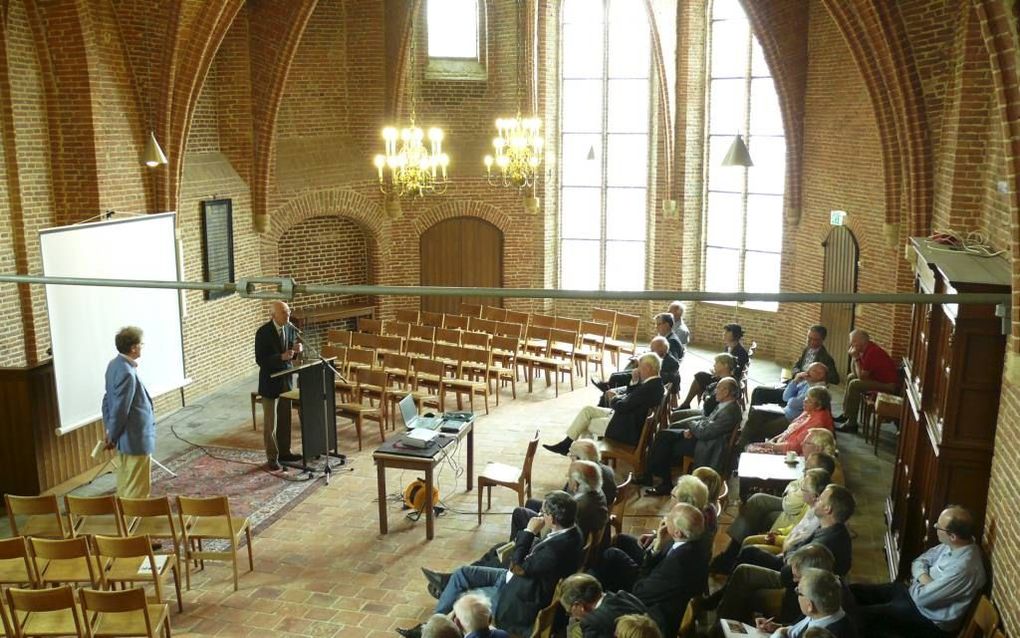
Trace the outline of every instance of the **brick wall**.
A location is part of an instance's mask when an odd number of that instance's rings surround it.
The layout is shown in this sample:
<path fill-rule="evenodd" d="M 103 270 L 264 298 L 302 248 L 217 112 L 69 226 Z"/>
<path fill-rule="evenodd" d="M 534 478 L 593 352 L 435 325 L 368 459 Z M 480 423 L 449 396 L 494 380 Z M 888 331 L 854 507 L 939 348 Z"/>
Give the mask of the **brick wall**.
<path fill-rule="evenodd" d="M 291 227 L 281 235 L 279 246 L 279 267 L 281 276 L 290 277 L 302 283 L 315 284 L 363 285 L 375 279 L 370 276 L 368 257 L 368 241 L 362 230 L 351 220 L 334 216 L 307 219 Z M 362 295 L 303 295 L 295 299 L 294 308 L 306 309 L 318 306 L 339 303 L 366 303 L 368 298 Z"/>

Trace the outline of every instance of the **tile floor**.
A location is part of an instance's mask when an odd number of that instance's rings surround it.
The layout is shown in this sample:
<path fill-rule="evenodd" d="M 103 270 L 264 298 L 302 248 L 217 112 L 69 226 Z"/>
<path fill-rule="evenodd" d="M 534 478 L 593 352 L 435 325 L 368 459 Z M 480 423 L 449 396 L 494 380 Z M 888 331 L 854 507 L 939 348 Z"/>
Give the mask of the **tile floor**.
<path fill-rule="evenodd" d="M 274 634 L 288 636 L 392 637 L 394 627 L 412 625 L 430 614 L 434 601 L 426 592 L 419 566 L 445 571 L 472 560 L 507 535 L 510 511 L 517 501 L 510 490 L 494 490 L 492 511 L 486 512 L 481 526 L 476 525 L 476 494 L 464 492 L 465 481 L 451 466 L 443 466 L 437 478 L 447 513 L 437 520 L 435 540 L 425 541 L 424 523 L 407 520 L 396 501 L 389 504 L 390 533 L 379 536 L 375 472 L 370 456 L 379 435 L 366 427 L 364 452 L 357 452 L 351 426 L 341 425 L 342 450 L 350 459 L 350 466 L 254 539 L 255 573 L 242 573 L 239 592 L 232 591 L 229 566 L 211 564 L 192 578 L 192 590 L 185 592 L 183 615 L 172 609 L 173 632 L 179 636 L 238 636 Z M 596 392 L 581 380 L 574 391 L 562 391 L 559 398 L 540 381 L 529 396 L 526 384 L 519 384 L 517 401 L 504 389 L 500 407 L 478 417 L 476 428 L 476 474 L 488 460 L 520 464 L 528 438 L 539 428 L 544 442 L 559 440 L 578 408 L 595 401 Z M 877 458 L 859 436 L 840 436 L 849 487 L 858 495 L 858 513 L 851 522 L 856 535 L 852 581 L 886 580 L 882 544 L 884 499 L 889 490 L 895 444 L 889 427 Z M 249 395 L 254 379 L 230 387 L 159 421 L 158 457 L 171 458 L 193 443 L 261 448 L 261 432 L 252 432 Z M 534 467 L 536 494 L 561 486 L 566 467 L 562 458 L 540 450 Z M 629 507 L 625 527 L 636 531 L 653 525 L 664 500 L 643 497 Z M 691 348 L 681 370 L 685 380 L 706 367 L 712 352 Z M 769 383 L 778 378 L 779 365 L 755 359 L 751 383 Z M 415 477 L 411 471 L 392 470 L 388 476 L 388 489 L 394 494 Z M 74 491 L 80 493 L 112 490 L 113 478 L 110 474 Z"/>

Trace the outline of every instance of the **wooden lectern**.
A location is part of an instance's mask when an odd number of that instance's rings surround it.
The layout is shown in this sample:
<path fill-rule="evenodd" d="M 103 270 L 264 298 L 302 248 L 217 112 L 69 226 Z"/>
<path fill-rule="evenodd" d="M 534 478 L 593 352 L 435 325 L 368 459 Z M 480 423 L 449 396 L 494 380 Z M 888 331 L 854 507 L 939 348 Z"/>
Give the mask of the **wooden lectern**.
<path fill-rule="evenodd" d="M 287 398 L 295 399 L 298 403 L 302 443 L 302 466 L 296 466 L 305 471 L 311 472 L 308 461 L 323 455 L 329 455 L 331 451 L 335 456 L 339 456 L 338 451 L 335 404 L 335 374 L 332 363 L 335 359 L 317 359 L 271 375 L 275 377 L 298 374 L 298 389 L 284 394 Z"/>

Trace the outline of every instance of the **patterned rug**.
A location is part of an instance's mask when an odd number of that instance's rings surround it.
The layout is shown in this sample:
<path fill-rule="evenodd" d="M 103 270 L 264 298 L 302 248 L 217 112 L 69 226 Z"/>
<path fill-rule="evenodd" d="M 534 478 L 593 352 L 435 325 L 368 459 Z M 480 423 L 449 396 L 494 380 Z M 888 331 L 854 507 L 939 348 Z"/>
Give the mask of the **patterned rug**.
<path fill-rule="evenodd" d="M 306 480 L 293 470 L 284 475 L 264 471 L 265 453 L 261 450 L 242 449 L 206 446 L 207 453 L 195 447 L 164 464 L 178 476 L 174 478 L 153 464 L 152 496 L 168 495 L 176 511 L 176 495 L 197 496 L 228 496 L 232 515 L 236 517 L 248 517 L 255 533 L 270 525 L 314 492 L 323 482 L 321 478 Z"/>

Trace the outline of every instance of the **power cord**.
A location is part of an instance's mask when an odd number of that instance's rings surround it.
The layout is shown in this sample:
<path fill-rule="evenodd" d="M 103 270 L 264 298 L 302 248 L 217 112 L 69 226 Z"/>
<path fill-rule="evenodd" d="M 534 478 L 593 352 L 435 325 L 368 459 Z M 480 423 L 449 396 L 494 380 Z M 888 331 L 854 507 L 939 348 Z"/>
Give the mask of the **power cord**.
<path fill-rule="evenodd" d="M 946 252 L 961 252 L 975 256 L 985 258 L 994 257 L 1003 254 L 1004 250 L 995 251 L 990 247 L 987 237 L 978 231 L 970 231 L 963 235 L 951 229 L 946 230 L 937 230 L 926 238 L 927 247 L 933 251 Z"/>

